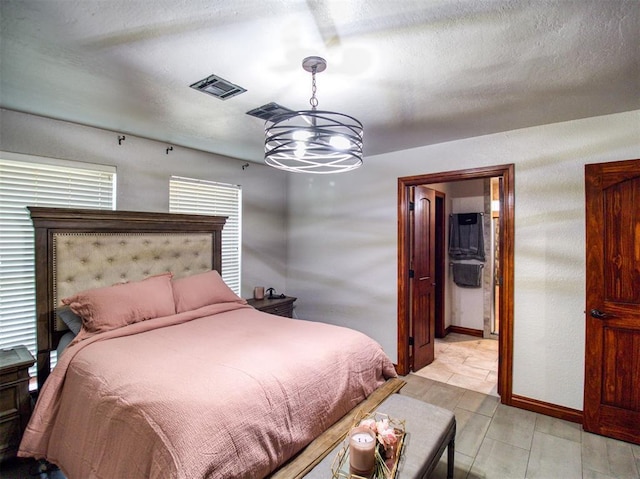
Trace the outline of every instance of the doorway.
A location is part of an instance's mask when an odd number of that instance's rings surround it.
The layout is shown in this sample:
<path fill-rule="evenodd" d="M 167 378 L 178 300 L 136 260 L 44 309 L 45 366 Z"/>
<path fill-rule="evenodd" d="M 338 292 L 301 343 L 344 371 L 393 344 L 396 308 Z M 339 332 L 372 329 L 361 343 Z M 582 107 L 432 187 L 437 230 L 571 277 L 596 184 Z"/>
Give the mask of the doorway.
<path fill-rule="evenodd" d="M 495 312 L 499 320 L 497 324 L 499 340 L 498 391 L 503 404 L 510 404 L 512 397 L 512 355 L 513 333 L 513 248 L 514 226 L 514 165 L 505 165 L 398 178 L 398 372 L 403 375 L 409 373 L 413 367 L 413 344 L 411 319 L 413 306 L 412 299 L 412 269 L 411 246 L 413 215 L 433 219 L 431 224 L 435 229 L 436 219 L 441 225 L 443 215 L 441 210 L 437 210 L 438 201 L 433 201 L 433 210 L 429 214 L 413 212 L 412 205 L 414 187 L 468 180 L 498 178 L 502 185 L 501 212 L 498 226 L 501 232 L 499 246 L 496 252 L 496 259 L 501 267 L 501 273 L 499 278 L 500 294 L 496 297 Z M 435 325 L 434 331 L 443 331 L 441 313 L 434 307 L 430 310 L 429 322 Z M 432 283 L 436 285 L 443 283 L 442 265 L 439 272 L 434 266 L 443 262 L 443 255 L 440 251 L 440 257 L 434 263 Z M 423 342 L 435 342 L 435 334 Z"/>

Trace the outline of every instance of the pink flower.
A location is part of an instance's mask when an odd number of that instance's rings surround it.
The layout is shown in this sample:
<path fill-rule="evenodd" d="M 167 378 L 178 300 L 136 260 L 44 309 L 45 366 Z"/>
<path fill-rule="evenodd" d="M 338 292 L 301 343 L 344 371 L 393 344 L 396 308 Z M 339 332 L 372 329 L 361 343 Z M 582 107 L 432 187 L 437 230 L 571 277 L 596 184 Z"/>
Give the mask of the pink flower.
<path fill-rule="evenodd" d="M 398 439 L 395 432 L 394 428 L 388 428 L 378 432 L 378 438 L 381 443 L 386 447 L 391 446 L 397 443 Z"/>
<path fill-rule="evenodd" d="M 376 429 L 378 433 L 380 433 L 385 430 L 389 429 L 389 420 L 387 419 L 383 419 L 381 420 L 376 422 Z"/>
<path fill-rule="evenodd" d="M 359 425 L 362 426 L 370 428 L 375 434 L 377 431 L 376 425 L 376 421 L 374 419 L 368 418 L 369 419 L 364 419 L 360 421 Z"/>

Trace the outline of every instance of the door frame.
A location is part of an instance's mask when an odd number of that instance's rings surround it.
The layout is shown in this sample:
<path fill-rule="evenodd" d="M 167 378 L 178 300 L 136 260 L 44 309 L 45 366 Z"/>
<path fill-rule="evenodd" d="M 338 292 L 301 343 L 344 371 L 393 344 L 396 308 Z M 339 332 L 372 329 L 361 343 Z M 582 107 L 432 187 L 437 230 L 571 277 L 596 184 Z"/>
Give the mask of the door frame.
<path fill-rule="evenodd" d="M 514 239 L 515 235 L 514 218 L 515 191 L 514 186 L 514 164 L 491 166 L 398 178 L 398 291 L 397 338 L 398 342 L 397 355 L 397 370 L 399 375 L 407 375 L 410 371 L 409 337 L 410 325 L 410 305 L 409 293 L 410 289 L 409 270 L 410 259 L 409 234 L 409 189 L 414 186 L 495 177 L 503 177 L 503 201 L 501 215 L 502 246 L 499 259 L 502 266 L 501 298 L 498 306 L 500 311 L 499 342 L 498 391 L 503 404 L 512 405 L 513 342 L 514 282 Z"/>
<path fill-rule="evenodd" d="M 445 205 L 446 197 L 444 193 L 436 191 L 436 262 L 435 266 L 436 270 L 435 277 L 436 282 L 435 329 L 435 338 L 443 338 L 447 335 L 445 324 L 444 310 L 445 294 L 444 280 L 445 274 L 445 247 L 446 209 Z"/>

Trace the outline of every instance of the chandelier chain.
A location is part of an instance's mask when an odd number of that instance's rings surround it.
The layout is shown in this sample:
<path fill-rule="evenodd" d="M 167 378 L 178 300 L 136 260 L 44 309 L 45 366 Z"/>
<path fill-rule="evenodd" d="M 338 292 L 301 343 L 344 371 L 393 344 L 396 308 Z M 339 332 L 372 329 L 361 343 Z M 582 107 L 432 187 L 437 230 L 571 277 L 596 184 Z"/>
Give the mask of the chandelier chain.
<path fill-rule="evenodd" d="M 316 85 L 316 72 L 317 68 L 315 65 L 312 70 L 312 95 L 309 101 L 310 104 L 312 108 L 312 110 L 315 110 L 319 103 L 316 97 L 317 86 Z"/>

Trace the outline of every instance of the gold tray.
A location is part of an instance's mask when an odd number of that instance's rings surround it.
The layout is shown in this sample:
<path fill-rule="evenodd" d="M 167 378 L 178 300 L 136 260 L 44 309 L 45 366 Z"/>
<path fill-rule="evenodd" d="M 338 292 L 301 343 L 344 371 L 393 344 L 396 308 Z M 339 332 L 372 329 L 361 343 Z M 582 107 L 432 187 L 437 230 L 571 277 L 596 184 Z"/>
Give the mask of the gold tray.
<path fill-rule="evenodd" d="M 381 416 L 387 417 L 393 425 L 398 439 L 396 446 L 396 453 L 394 458 L 386 459 L 383 458 L 378 448 L 376 448 L 376 466 L 372 475 L 368 478 L 350 472 L 349 467 L 349 444 L 348 433 L 341 449 L 337 453 L 335 457 L 331 468 L 332 472 L 332 479 L 394 479 L 396 475 L 399 463 L 403 452 L 406 433 L 404 429 L 404 421 L 398 421 L 390 418 L 385 414 L 375 412 L 365 417 L 371 417 L 377 419 Z M 359 424 L 360 420 L 357 420 L 354 425 Z M 359 418 L 364 420 L 364 417 Z"/>

